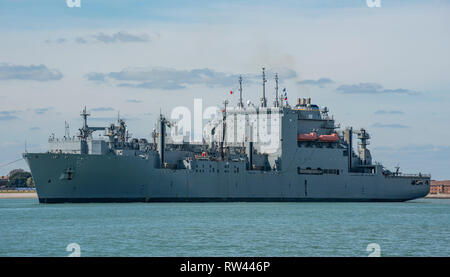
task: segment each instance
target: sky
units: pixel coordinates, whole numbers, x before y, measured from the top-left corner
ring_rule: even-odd
[[[450,108],[450,1],[379,1],[381,7],[369,7],[366,0],[333,1],[143,1],[81,0],[81,7],[68,7],[66,0],[15,1],[0,0],[0,150],[0,176],[17,167],[28,168],[23,160],[8,164],[21,158],[21,153],[46,151],[48,135],[64,136],[64,121],[69,122],[71,134],[75,135],[81,124],[80,112],[85,105],[91,112],[90,125],[105,125],[115,120],[118,114],[125,118],[133,136],[149,138],[160,110],[168,115],[174,107],[185,106],[192,110],[195,98],[202,98],[204,107],[220,105],[225,98],[236,106],[237,94],[229,95],[229,91],[237,88],[239,74],[244,76],[244,98],[257,102],[262,92],[259,78],[262,66],[268,69],[267,95],[270,104],[274,96],[274,73],[278,72],[282,88],[287,88],[289,101],[294,103],[298,97],[311,97],[313,103],[327,107],[341,127],[365,128],[372,137],[370,148],[374,159],[390,169],[398,165],[403,173],[431,173],[433,179],[450,179]]]

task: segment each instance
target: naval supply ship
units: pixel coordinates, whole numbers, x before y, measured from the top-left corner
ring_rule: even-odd
[[[161,114],[151,135],[151,140],[130,137],[125,121],[119,118],[117,122],[104,127],[92,127],[88,125],[88,113],[85,107],[82,112],[83,124],[77,136],[57,138],[53,135],[49,139],[49,150],[44,153],[24,153],[23,157],[29,165],[36,187],[40,203],[89,202],[128,202],[241,201],[250,202],[263,201],[284,202],[319,201],[405,201],[423,197],[429,193],[431,176],[426,174],[402,174],[398,169],[391,171],[374,161],[368,148],[370,136],[365,129],[341,128],[328,113],[328,109],[311,103],[311,98],[301,98],[292,106],[288,103],[286,90],[278,96],[278,76],[276,75],[275,100],[272,106],[268,107],[265,92],[266,75],[263,68],[262,81],[263,91],[260,103],[256,105],[248,101],[245,105],[242,100],[242,77],[239,78],[239,102],[234,108],[225,101],[223,107],[217,111],[216,117],[207,124],[203,131],[201,142],[191,142],[188,138],[176,139],[177,122],[171,121]],[[103,136],[94,138],[93,132],[103,132]],[[355,149],[354,135],[359,141]],[[169,134],[168,129],[176,131]]]

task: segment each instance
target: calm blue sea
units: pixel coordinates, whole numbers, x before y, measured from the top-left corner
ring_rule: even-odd
[[[379,244],[381,256],[450,256],[450,200],[423,199],[401,203],[154,203],[106,204],[39,204],[36,199],[0,199],[0,256],[66,256],[70,254],[65,248],[72,243],[79,244],[81,256],[366,256],[370,254],[366,248],[371,243]]]

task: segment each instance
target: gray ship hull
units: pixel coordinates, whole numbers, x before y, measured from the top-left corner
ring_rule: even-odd
[[[123,119],[118,118],[117,123],[102,127],[89,126],[87,120],[89,114],[85,107],[81,114],[84,123],[77,136],[70,137],[68,132],[60,139],[50,136],[48,153],[24,153],[23,156],[28,163],[36,186],[39,200],[43,203],[78,202],[183,202],[190,201],[203,202],[207,201],[290,202],[324,201],[403,201],[424,197],[430,192],[430,175],[407,175],[400,173],[399,168],[392,172],[373,160],[368,148],[370,136],[365,129],[354,130],[350,127],[340,131],[333,118],[328,115],[328,110],[311,103],[311,99],[298,99],[298,104],[292,107],[285,100],[271,107],[266,107],[266,100],[263,96],[260,108],[253,105],[229,107],[226,100],[222,110],[202,128],[202,141],[193,141],[178,132],[180,125],[184,132],[188,130],[178,120],[170,121],[161,114],[151,135],[154,142],[150,143],[144,138],[132,138]],[[353,149],[353,134],[358,135],[358,149]],[[103,130],[103,136],[96,140],[92,133]],[[169,137],[167,128],[172,129]]]
[[[205,161],[193,169],[176,169],[158,168],[155,164],[155,159],[145,159],[134,156],[126,156],[53,153],[27,153],[23,156],[29,164],[36,186],[40,203],[89,202],[228,202],[234,201],[245,202],[307,202],[318,201],[355,202],[388,201],[392,202],[403,201],[424,197],[429,193],[429,177],[417,176],[387,176],[378,171],[372,174],[365,173],[343,172],[337,175],[317,174],[300,174],[296,167],[289,167],[281,171],[246,170],[246,162]]]

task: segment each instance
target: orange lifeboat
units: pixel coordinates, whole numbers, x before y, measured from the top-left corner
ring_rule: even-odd
[[[310,134],[298,134],[298,141],[314,141],[318,139],[317,133],[313,132],[308,133]]]
[[[339,136],[335,133],[334,133],[330,135],[320,135],[319,137],[319,141],[324,142],[335,142],[339,140]]]

